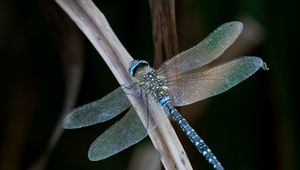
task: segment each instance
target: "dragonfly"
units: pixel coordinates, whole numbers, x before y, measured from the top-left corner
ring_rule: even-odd
[[[243,26],[241,22],[233,21],[224,24],[220,26],[210,34],[201,42],[195,46],[174,56],[174,57],[166,61],[156,70],[149,66],[148,62],[143,60],[133,60],[128,69],[129,74],[141,92],[141,96],[149,96],[147,97],[140,97],[142,103],[149,102],[148,107],[161,107],[164,113],[169,115],[180,126],[182,130],[199,151],[216,170],[223,170],[224,168],[203,140],[183,117],[175,107],[178,106],[185,106],[197,102],[224,92],[246,79],[256,72],[259,68],[263,67],[263,62],[260,58],[252,56],[241,57],[212,67],[207,65],[222,55],[225,50],[235,41],[242,31]],[[102,98],[77,108],[76,108],[64,118],[63,124],[64,128],[68,129],[81,128],[110,120],[121,113],[127,111],[127,113],[118,121],[97,137],[90,147],[88,153],[89,160],[96,161],[101,160],[111,156],[137,143],[143,139],[148,135],[145,127],[138,116],[134,108],[127,97],[126,87],[121,86]]]

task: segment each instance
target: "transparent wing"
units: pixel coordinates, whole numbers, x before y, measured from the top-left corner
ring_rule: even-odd
[[[131,105],[126,95],[120,86],[119,88],[118,88],[101,99],[82,106],[75,109],[69,114],[66,116],[63,122],[63,127],[67,129],[79,128],[88,126],[102,122],[106,121],[116,116],[125,110]]]
[[[124,117],[109,128],[102,134],[92,143],[90,148],[88,154],[89,159],[93,161],[101,160],[113,155],[135,144],[143,139],[147,136],[147,132],[137,114],[133,108],[132,107],[129,111]]]
[[[202,66],[209,63],[217,58],[234,42],[241,32],[243,27],[242,23],[238,22],[229,22],[222,25],[215,30],[199,44],[186,51],[184,51],[163,63],[158,70],[159,74],[160,74],[166,77],[174,73],[180,73],[194,69]]]
[[[182,106],[190,104],[218,94],[226,91],[232,87],[236,85],[250,76],[254,73],[261,67],[263,63],[261,59],[256,57],[240,57],[242,58],[235,59],[229,62],[217,66],[202,72],[197,72],[197,69],[192,72],[191,74],[180,75],[176,77],[167,78],[167,84],[172,101],[175,106]]]

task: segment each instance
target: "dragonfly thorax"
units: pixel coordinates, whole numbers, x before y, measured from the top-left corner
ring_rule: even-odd
[[[155,101],[159,102],[162,106],[163,105],[170,100],[168,89],[164,84],[164,82],[163,77],[159,76],[155,70],[149,66],[147,62],[142,60],[134,60],[131,64],[129,70],[130,75],[131,75],[136,83],[144,90],[153,97]]]

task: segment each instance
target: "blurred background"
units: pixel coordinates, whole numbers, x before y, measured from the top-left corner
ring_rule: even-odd
[[[87,157],[88,148],[95,138],[122,116],[104,123],[81,129],[64,131],[55,146],[49,146],[49,141],[63,112],[69,110],[73,105],[78,106],[100,98],[119,86],[109,69],[92,45],[53,1],[2,1],[0,3],[0,92],[1,96],[0,169],[7,170],[29,169],[46,151],[47,146],[54,149],[46,159],[45,168],[58,170],[69,169],[77,170],[82,169],[92,170],[101,169],[140,169],[135,164],[140,162],[137,155],[153,155],[142,169],[159,163],[153,152],[149,138],[118,154],[102,161],[90,162]],[[299,72],[298,61],[299,54],[296,50],[299,37],[299,22],[296,1],[248,0],[229,0],[225,1],[213,0],[177,0],[176,5],[176,17],[180,52],[198,43],[221,24],[234,20],[243,21],[245,30],[235,44],[222,56],[221,60],[246,55],[260,56],[268,65],[269,71],[260,70],[248,79],[227,92],[183,108],[184,116],[199,133],[210,147],[226,169],[235,170],[257,170],[261,169],[286,170],[300,169],[299,158],[299,133],[297,128],[299,109],[296,105],[299,92],[298,87]],[[119,39],[133,57],[153,61],[153,47],[151,29],[151,18],[148,1],[132,0],[96,0],[96,4],[106,17]],[[194,169],[213,169],[179,130],[178,133]]]

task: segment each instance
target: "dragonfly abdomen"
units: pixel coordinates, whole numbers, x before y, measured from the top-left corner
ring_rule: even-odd
[[[169,111],[171,114],[173,118],[181,128],[186,135],[190,140],[196,147],[201,154],[206,158],[209,163],[213,165],[213,167],[217,170],[224,170],[224,169],[220,163],[208,147],[205,143],[201,138],[182,116],[170,103],[167,103],[165,106]]]
[[[170,103],[170,98],[168,90],[168,87],[165,86],[162,77],[158,76],[157,72],[149,66],[147,62],[143,61],[138,61],[134,60],[129,69],[129,73],[133,76],[138,84],[140,84],[143,89],[149,94],[151,94],[155,101],[159,103],[163,107],[167,109],[186,135],[196,147],[199,151],[208,161],[217,170],[222,170],[224,169],[209,148],[194,130],[188,123],[181,115]]]

